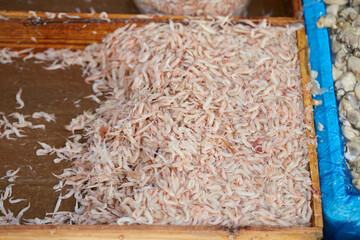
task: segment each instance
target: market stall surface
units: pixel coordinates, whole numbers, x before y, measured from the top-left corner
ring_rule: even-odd
[[[11,149],[6,146],[0,146],[6,149],[0,157],[8,159],[14,168],[7,164],[7,169],[11,169],[16,170],[19,165],[14,163],[29,158],[29,162],[21,164],[22,168],[18,175],[21,177],[15,181],[22,183],[27,183],[36,175],[38,182],[33,185],[32,192],[30,187],[21,189],[14,185],[14,196],[27,199],[31,202],[42,202],[46,201],[46,206],[38,206],[33,203],[32,208],[36,206],[39,211],[32,211],[31,209],[25,213],[25,218],[42,217],[45,212],[51,212],[58,196],[58,193],[54,193],[52,187],[56,181],[51,179],[55,179],[50,172],[57,174],[70,165],[66,163],[56,164],[52,163],[53,157],[39,157],[34,154],[36,150],[39,146],[38,141],[45,142],[56,147],[62,146],[66,139],[70,134],[62,128],[74,117],[86,110],[96,108],[97,104],[89,100],[83,99],[83,97],[92,94],[91,87],[85,84],[79,68],[72,67],[70,71],[74,73],[68,74],[69,70],[63,71],[49,72],[43,69],[44,65],[38,65],[31,62],[23,64],[22,60],[17,60],[13,65],[7,64],[0,69],[1,77],[9,78],[8,87],[4,92],[6,103],[2,110],[7,114],[13,112],[16,107],[15,94],[22,88],[22,96],[26,106],[20,110],[15,110],[29,115],[36,111],[44,111],[50,113],[55,113],[57,122],[45,123],[46,127],[45,133],[41,134],[41,130],[26,130],[26,134],[31,136],[31,140],[25,138],[18,141],[11,143]],[[317,234],[321,225],[317,220],[317,214],[312,221],[317,228],[312,231]],[[71,200],[68,204],[63,205],[63,210],[71,210],[74,204]],[[261,9],[261,14],[271,14],[277,16],[269,7],[270,11]],[[33,192],[43,187],[46,188],[40,195]],[[21,204],[15,211],[19,210],[27,205],[28,201]],[[91,6],[98,12],[108,10]],[[67,12],[81,11],[80,7],[71,7],[75,9]],[[4,188],[8,183],[4,181],[0,187]],[[45,122],[38,120],[33,122],[40,124]],[[65,8],[55,10],[58,11],[67,11]],[[8,72],[9,70],[13,72],[13,78]],[[54,9],[42,9],[49,11],[55,11]],[[25,86],[30,83],[35,86]],[[51,195],[53,200],[48,200]],[[45,105],[44,99],[48,99]],[[17,152],[14,157],[13,151]],[[33,194],[34,198],[28,197]],[[135,11],[133,6],[129,6]],[[36,167],[31,165],[35,163]],[[76,102],[81,99],[80,103]],[[310,231],[305,229],[304,232]],[[288,10],[291,8],[284,8]]]

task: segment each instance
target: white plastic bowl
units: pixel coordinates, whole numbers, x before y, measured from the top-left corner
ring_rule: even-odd
[[[140,11],[145,14],[155,14],[178,15],[189,15],[193,16],[208,15],[214,15],[225,16],[229,15],[234,16],[243,16],[246,12],[246,8],[250,0],[134,0],[135,3]]]

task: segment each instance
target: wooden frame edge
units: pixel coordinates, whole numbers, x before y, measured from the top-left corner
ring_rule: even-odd
[[[309,165],[312,184],[313,189],[312,196],[313,222],[313,226],[322,228],[323,226],[322,212],[321,197],[318,162],[317,158],[315,130],[313,112],[313,106],[312,101],[310,79],[308,59],[308,54],[307,39],[304,27],[303,29],[297,31],[297,36],[300,62],[301,72],[303,83],[303,92],[305,112],[305,120],[307,125],[311,127],[311,131],[307,129],[307,136],[313,140],[309,145]]]
[[[10,239],[15,240],[25,240],[60,239],[64,240],[73,239],[102,239],[115,240],[124,239],[129,240],[152,239],[163,240],[167,239],[174,240],[230,240],[246,240],[257,239],[278,240],[282,239],[301,240],[316,240],[322,237],[321,228],[299,227],[290,227],[286,228],[276,227],[248,227],[237,230],[227,230],[222,228],[195,226],[151,226],[143,225],[121,226],[106,226],[102,225],[90,226],[25,226],[0,226],[0,240]]]
[[[302,4],[302,0],[292,0],[292,4],[293,16],[295,19],[302,19],[303,17],[302,11],[303,7]]]
[[[145,21],[149,21],[165,19],[177,19],[181,20],[195,18],[202,18],[200,17],[191,17],[171,15],[155,15],[133,14],[107,14],[107,18],[111,20],[118,19],[129,19],[133,18],[142,19]],[[28,11],[14,11],[0,10],[0,17],[6,18],[1,20],[6,20],[7,17],[10,20],[14,18],[35,18],[35,15],[40,18],[46,18],[52,20],[47,16],[46,12],[40,11],[26,12]],[[54,20],[63,20],[61,21],[68,20],[75,21],[79,19],[92,19],[96,18],[107,22],[107,20],[99,16],[102,14],[96,13],[91,14],[87,13],[70,13],[48,12],[51,13],[56,14],[56,17],[51,19]],[[295,19],[292,17],[244,17],[246,18],[240,17],[231,17],[231,19],[238,20],[248,19],[253,20],[261,20],[266,19],[283,22],[289,23],[304,22],[300,19]],[[69,15],[73,17],[78,17],[76,18],[69,18],[65,15]],[[65,14],[60,19],[59,14]],[[295,9],[299,9],[298,5],[297,3]],[[292,0],[295,1],[302,1],[300,0]]]
[[[60,48],[83,49],[88,45],[95,42],[100,42],[107,34],[128,23],[135,22],[140,25],[154,21],[159,22],[166,22],[170,19],[177,22],[186,21],[187,17],[181,16],[138,15],[114,14],[108,14],[109,21],[100,18],[100,14],[74,13],[68,13],[69,15],[79,17],[77,18],[69,18],[63,17],[59,18],[59,13],[55,13],[57,17],[49,20],[45,12],[36,12],[36,16],[32,13],[21,11],[0,11],[0,16],[4,17],[0,21],[0,48],[9,47],[15,50],[27,48],[34,48],[35,52],[51,48]],[[302,23],[303,21],[292,18],[270,18],[231,18],[236,22],[243,22],[247,20],[258,22],[265,20],[273,25],[282,26],[286,24],[291,24]],[[98,28],[100,23],[102,26],[101,30]]]

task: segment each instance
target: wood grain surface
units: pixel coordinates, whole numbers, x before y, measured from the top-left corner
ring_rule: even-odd
[[[34,48],[39,51],[49,48],[62,48],[83,49],[89,44],[96,42],[100,42],[105,36],[118,28],[130,23],[135,23],[139,26],[151,22],[167,22],[170,18],[176,22],[182,22],[186,21],[186,17],[176,16],[153,16],[135,15],[113,14],[108,14],[109,22],[100,18],[99,14],[89,14],[83,13],[77,14],[73,13],[69,13],[70,16],[80,17],[77,19],[64,17],[60,18],[49,19],[44,12],[36,12],[37,18],[32,14],[28,12],[14,12],[0,11],[0,15],[7,19],[0,19],[0,48],[9,47],[13,49]],[[292,18],[251,18],[252,21],[257,22],[265,20],[274,25],[282,25],[290,23],[300,23],[303,21]],[[238,22],[244,21],[240,18],[233,18],[233,21]]]
[[[316,147],[316,141],[312,101],[309,68],[308,59],[309,59],[307,54],[308,50],[307,45],[307,39],[306,34],[304,29],[297,31],[297,36],[299,52],[300,63],[302,78],[303,95],[304,101],[304,105],[311,111],[305,111],[305,120],[307,125],[310,126],[311,130],[307,130],[307,136],[314,140],[309,145],[309,167],[311,178],[313,190],[312,195],[312,205],[313,213],[312,220],[313,226],[319,227],[323,227],[322,209],[320,191],[319,171]]]
[[[113,240],[139,240],[143,239],[150,240],[163,240],[167,239],[172,240],[255,240],[316,240],[322,238],[322,229],[317,227],[291,227],[287,228],[273,227],[249,227],[230,231],[223,228],[219,228],[196,226],[141,226],[136,225],[132,226],[7,226],[9,227],[0,226],[0,240],[10,239],[13,240],[39,240],[48,239],[65,240],[70,239],[83,240],[87,239],[92,240],[102,239]]]

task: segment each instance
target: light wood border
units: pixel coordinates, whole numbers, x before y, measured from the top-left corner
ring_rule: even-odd
[[[313,190],[312,195],[312,206],[313,212],[312,221],[314,226],[323,228],[322,209],[320,191],[319,171],[316,147],[316,141],[314,121],[313,112],[313,108],[311,92],[310,76],[309,72],[307,39],[305,29],[297,31],[297,35],[299,54],[302,79],[303,94],[305,110],[305,120],[307,125],[311,127],[311,130],[307,130],[307,136],[313,140],[309,145],[309,167],[312,183]]]
[[[83,49],[89,44],[96,42],[100,42],[105,36],[125,24],[135,22],[139,25],[146,24],[153,21],[160,22],[166,22],[170,18],[175,22],[184,21],[186,17],[178,16],[159,16],[155,15],[145,18],[138,15],[110,14],[108,16],[111,22],[108,22],[99,18],[99,14],[73,13],[69,13],[69,15],[79,17],[79,19],[65,18],[59,18],[49,19],[44,12],[36,12],[36,15],[40,18],[36,19],[30,12],[24,12],[0,11],[0,16],[8,20],[0,19],[0,48],[9,47],[13,49],[34,48],[39,51],[50,48],[62,48]],[[268,22],[274,25],[283,25],[289,23],[299,23],[303,21],[292,18],[250,18],[251,21],[258,22],[267,19]],[[245,19],[232,17],[233,21],[240,22]]]
[[[43,240],[47,239],[64,240],[68,240],[72,239],[79,240],[93,240],[97,239],[116,240],[138,240],[142,239],[151,240],[255,240],[316,240],[322,237],[321,229],[312,227],[292,227],[288,228],[274,227],[250,227],[237,230],[229,231],[222,228],[205,227],[199,226],[140,226],[136,225],[132,226],[102,226],[98,225],[92,226],[23,226],[14,226],[0,227],[0,240]]]
[[[30,239],[125,239],[186,239],[197,240],[204,239],[235,239],[239,240],[262,239],[278,240],[283,239],[300,240],[321,238],[323,225],[322,218],[320,190],[317,157],[315,144],[309,144],[309,151],[310,162],[309,167],[313,186],[312,203],[313,214],[311,227],[248,227],[229,229],[218,227],[188,226],[106,226],[102,225],[86,226],[0,226],[0,240],[5,239],[23,240]],[[38,51],[49,47],[81,49],[93,42],[99,42],[108,33],[130,22],[135,22],[140,25],[153,21],[159,22],[166,21],[171,18],[175,21],[185,21],[184,17],[174,17],[170,16],[143,18],[132,15],[108,15],[112,22],[97,19],[98,15],[76,14],[81,19],[44,19],[45,13],[36,13],[41,18],[37,21],[27,12],[10,12],[0,11],[0,15],[9,19],[0,21],[0,48],[9,47],[20,49],[31,47]],[[306,32],[302,29],[297,32],[298,45],[304,93],[304,105],[312,109],[306,113],[306,123],[312,128],[307,133],[309,137],[315,139],[315,134],[312,107],[312,99],[308,85],[310,81],[308,65]],[[267,18],[267,21],[274,25],[281,25],[302,22],[293,18]],[[245,19],[232,18],[238,23]],[[263,20],[263,18],[250,19],[256,22]],[[36,36],[37,43],[30,39]],[[98,34],[89,34],[96,30]],[[85,23],[87,27],[82,28]]]

